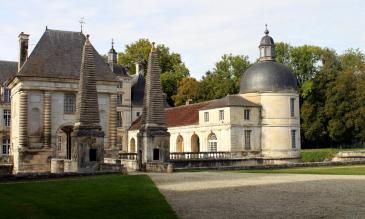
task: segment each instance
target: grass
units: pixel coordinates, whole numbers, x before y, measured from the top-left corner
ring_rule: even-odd
[[[339,175],[365,175],[365,165],[358,165],[354,166],[350,166],[322,167],[307,167],[299,168],[277,169],[268,169],[246,170],[239,170],[233,172],[246,173],[280,173],[301,174],[318,174]]]
[[[45,181],[4,182],[0,184],[0,210],[2,218],[104,218],[177,218],[175,213],[149,177],[144,175],[131,176],[115,175],[108,175],[106,176],[99,176],[83,177]]]
[[[330,161],[339,151],[354,150],[365,150],[364,148],[343,149],[326,148],[322,149],[305,149],[301,150],[301,160],[304,162],[317,162]]]

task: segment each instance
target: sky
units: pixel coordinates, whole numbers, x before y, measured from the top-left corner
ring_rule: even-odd
[[[146,38],[159,44],[164,44],[169,47],[171,51],[180,53],[192,76],[200,79],[206,72],[214,68],[214,64],[220,59],[223,54],[246,55],[253,61],[257,59],[259,54],[258,45],[267,23],[271,35],[275,41],[287,42],[295,46],[306,44],[332,48],[341,53],[350,48],[365,50],[365,1],[361,0],[266,0],[168,0],[98,0],[68,0],[29,0],[25,1],[7,0],[0,0],[0,60],[18,60],[18,46],[17,37],[20,32],[30,33],[30,53],[47,27],[51,29],[80,31],[80,18],[84,17],[84,33],[90,34],[90,40],[100,54],[106,54],[110,47],[111,38],[115,40],[115,50],[123,51],[125,46],[141,38]]]

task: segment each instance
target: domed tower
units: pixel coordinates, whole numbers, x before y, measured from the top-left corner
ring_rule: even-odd
[[[259,46],[260,54],[260,58],[259,62],[250,67],[241,77],[240,86],[240,94],[245,98],[262,106],[261,115],[261,146],[263,156],[267,158],[295,159],[300,157],[300,127],[299,98],[296,77],[286,65],[275,62],[275,44],[273,38],[269,36],[269,32],[266,27],[265,34],[262,38]]]

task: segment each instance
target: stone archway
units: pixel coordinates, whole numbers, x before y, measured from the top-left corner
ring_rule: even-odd
[[[184,143],[183,138],[180,134],[177,138],[176,143],[176,152],[184,152]]]
[[[200,142],[199,138],[197,134],[193,134],[191,137],[191,152],[200,152]]]
[[[73,125],[69,125],[67,124],[62,126],[58,129],[58,130],[56,134],[56,145],[57,157],[67,159],[71,159],[71,149],[72,151],[71,145],[72,143],[71,138],[71,134],[73,131]]]

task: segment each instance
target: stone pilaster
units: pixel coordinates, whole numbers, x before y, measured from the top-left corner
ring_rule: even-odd
[[[28,117],[28,91],[20,91],[20,98],[19,121],[19,147],[26,147],[27,145],[27,139]]]
[[[50,147],[51,143],[51,96],[51,92],[46,91],[44,94],[44,107],[43,112],[44,110],[43,124],[43,128],[44,142],[43,146],[46,147]]]
[[[116,116],[117,112],[116,108],[117,96],[116,94],[111,94],[110,97],[110,103],[109,110],[110,108],[109,123],[109,149],[116,149],[116,138],[117,134],[116,121]]]

